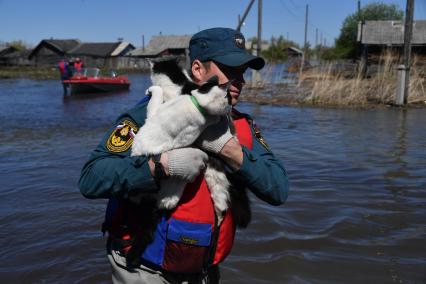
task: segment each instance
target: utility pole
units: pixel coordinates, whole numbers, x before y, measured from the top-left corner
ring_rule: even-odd
[[[308,16],[309,6],[307,3],[306,8],[305,21],[305,25],[304,42],[304,53],[307,58],[307,52],[306,54],[307,50],[307,39],[308,23]]]
[[[143,53],[145,50],[145,44],[144,35],[142,35],[142,47]]]
[[[239,22],[236,29],[237,31],[241,31],[241,27],[251,8],[255,0],[251,0],[244,13],[242,17],[240,19],[239,17]]]
[[[258,31],[257,35],[258,39],[257,50],[257,56],[260,56],[261,52],[261,47],[262,39],[261,35],[262,29],[262,0],[258,0]]]
[[[315,47],[317,47],[318,43],[318,28],[316,28],[315,44]]]
[[[357,7],[358,21],[362,20],[360,19],[361,17],[361,2],[362,1],[358,0],[357,5]]]
[[[413,22],[414,6],[414,0],[407,0],[406,5],[405,21],[404,30],[404,64],[398,67],[398,82],[396,100],[397,105],[407,104],[407,100],[409,93],[409,79],[411,63],[411,43]]]
[[[302,61],[300,67],[300,76],[303,71],[305,61],[307,58],[307,38],[308,20],[308,11],[309,7],[307,3],[306,7],[305,20],[305,26],[304,43],[302,58]]]
[[[259,56],[260,56],[261,52],[262,36],[261,37],[262,27],[262,0],[258,0],[258,29],[257,38],[256,55]],[[255,70],[253,70],[252,73],[252,84],[257,87],[258,86],[262,83],[262,81],[260,77],[260,73]]]
[[[319,57],[319,53],[318,38],[318,28],[316,28],[315,41],[315,49],[316,59],[317,61]]]

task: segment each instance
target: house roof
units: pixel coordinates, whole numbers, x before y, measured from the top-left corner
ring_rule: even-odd
[[[18,57],[27,58],[32,51],[33,50],[27,49],[23,50],[17,50],[13,52],[7,54],[1,57],[8,58],[16,58]]]
[[[16,52],[18,49],[16,47],[10,46],[0,46],[0,56],[4,56],[11,53]]]
[[[192,36],[192,35],[161,35],[157,36],[153,36],[148,44],[145,49],[139,48],[132,51],[127,55],[134,56],[154,56],[159,54],[163,51],[169,49],[185,49],[189,47],[189,42]]]
[[[43,39],[33,50],[29,55],[29,59],[30,59],[43,47],[45,47],[52,50],[57,53],[63,55],[76,46],[80,43],[80,41],[75,39]]]
[[[291,46],[286,48],[287,51],[301,55],[303,55],[303,51],[295,47]]]
[[[363,44],[390,45],[402,45],[404,42],[404,22],[398,21],[367,21],[362,25],[361,34],[360,33],[360,28],[358,31],[358,40]],[[419,20],[413,22],[413,31],[411,43],[413,45],[426,45],[426,20]]]
[[[96,56],[101,57],[116,56],[121,54],[121,52],[129,46],[134,47],[129,43],[118,41],[120,42],[104,42],[82,43],[77,46],[68,52],[69,55],[75,55]]]

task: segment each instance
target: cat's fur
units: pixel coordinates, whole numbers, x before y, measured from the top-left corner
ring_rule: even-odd
[[[153,62],[151,77],[153,85],[146,92],[152,96],[147,107],[147,118],[145,124],[138,132],[134,139],[131,156],[158,154],[172,149],[190,146],[207,126],[217,122],[220,116],[225,116],[230,119],[230,112],[231,108],[227,94],[227,90],[218,87],[217,77],[211,79],[200,87],[192,82],[184,70],[180,68],[175,60]],[[214,203],[216,212],[221,221],[222,213],[228,208],[230,200],[229,188],[230,184],[225,174],[222,161],[210,156],[205,176]],[[171,209],[176,206],[182,194],[186,184],[184,181],[174,178],[161,180],[160,189],[157,198],[159,208]],[[193,104],[190,99],[189,93],[194,96],[205,110],[207,114],[202,114]],[[235,131],[230,120],[231,131]]]

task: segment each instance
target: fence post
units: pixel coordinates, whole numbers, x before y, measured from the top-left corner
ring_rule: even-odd
[[[397,80],[396,97],[395,104],[398,105],[403,105],[404,103],[404,95],[406,76],[406,69],[405,65],[399,65],[397,70],[398,70]]]

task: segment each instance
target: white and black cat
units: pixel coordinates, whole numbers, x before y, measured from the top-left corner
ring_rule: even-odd
[[[153,62],[151,69],[151,78],[153,85],[146,92],[152,96],[147,107],[147,118],[144,125],[135,137],[132,147],[132,156],[158,154],[173,149],[192,145],[206,127],[218,121],[221,116],[229,117],[231,132],[235,132],[230,119],[230,114],[231,108],[226,89],[219,87],[217,77],[213,77],[204,84],[200,86],[192,82],[188,75],[178,64],[175,59]],[[214,157],[210,157],[205,173],[206,182],[210,190],[217,214],[220,221],[223,212],[228,208],[230,200],[229,190],[230,184],[223,169],[223,162]],[[174,178],[161,180],[160,189],[157,198],[159,208],[171,209],[176,206],[186,185],[184,181]],[[197,109],[190,96],[194,96],[203,110]]]
[[[185,70],[179,67],[176,60],[166,60],[153,63],[151,67],[151,78],[153,85],[147,91],[147,95],[152,95],[147,108],[147,126],[140,129],[134,139],[131,156],[155,154],[171,149],[170,145],[185,147],[190,145],[207,126],[217,121],[220,115],[209,115],[203,118],[192,106],[189,113],[194,115],[199,125],[187,133],[191,137],[179,140],[175,127],[180,128],[185,128],[185,121],[193,118],[185,115],[185,108],[189,107],[187,99],[184,99],[186,107],[176,105],[178,96],[186,97],[190,95],[201,96],[217,96],[220,102],[219,104],[205,107],[218,107],[219,113],[225,113],[229,119],[231,132],[236,133],[229,114],[230,105],[225,105],[223,100],[227,92],[217,87],[217,79],[214,78],[201,87],[192,82]],[[131,196],[131,199],[138,204],[139,212],[141,219],[137,233],[132,242],[130,251],[126,254],[127,264],[139,266],[138,260],[141,253],[152,240],[156,226],[160,217],[162,209],[173,209],[178,203],[186,185],[184,181],[174,178],[161,180],[159,193],[154,195]],[[251,217],[250,202],[243,184],[240,188],[231,187],[223,168],[223,163],[216,158],[210,157],[205,173],[205,178],[211,193],[219,225],[223,214],[232,202],[232,215],[235,225],[244,229],[249,224]],[[160,117],[168,116],[167,121],[171,121],[170,116],[177,116],[180,125],[173,126],[162,123]],[[167,135],[161,134],[156,138],[158,129],[166,131]],[[170,138],[175,136],[177,141],[170,142]],[[205,100],[200,98],[200,104]],[[145,139],[152,140],[144,143]],[[231,98],[227,97],[228,103]],[[151,134],[146,136],[147,132]],[[156,145],[158,142],[161,146]]]

